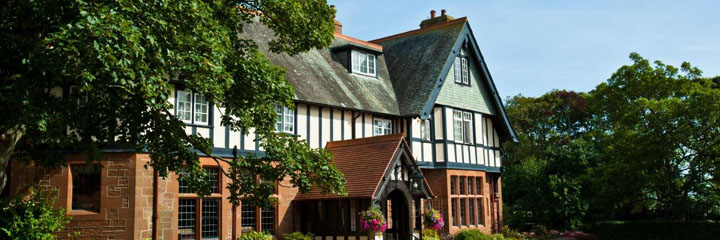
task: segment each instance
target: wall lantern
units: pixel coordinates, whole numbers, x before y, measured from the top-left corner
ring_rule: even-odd
[[[417,196],[422,194],[422,191],[424,182],[424,178],[420,171],[414,171],[410,178],[410,193]]]

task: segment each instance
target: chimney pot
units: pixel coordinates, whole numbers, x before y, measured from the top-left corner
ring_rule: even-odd
[[[330,5],[330,7],[335,13],[335,15],[333,17],[335,29],[334,28],[334,33],[337,34],[342,34],[342,24],[338,21],[336,19],[336,14],[337,14],[336,10],[335,5]]]
[[[431,18],[435,18],[436,16],[436,11],[435,10],[431,10],[430,13]]]
[[[441,12],[441,16],[445,16],[446,14],[446,9],[442,9]]]

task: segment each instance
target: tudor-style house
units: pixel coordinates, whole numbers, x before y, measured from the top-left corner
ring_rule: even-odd
[[[57,205],[66,208],[73,218],[66,231],[80,233],[79,237],[98,239],[148,239],[157,234],[158,239],[234,239],[234,235],[249,231],[267,231],[278,236],[296,231],[311,232],[319,239],[368,239],[360,230],[358,213],[372,205],[380,205],[389,225],[384,239],[414,239],[421,228],[420,215],[423,208],[432,207],[442,212],[446,223],[444,231],[451,234],[463,229],[476,228],[486,232],[498,232],[502,225],[502,191],[501,187],[502,143],[516,138],[467,18],[452,18],[443,11],[439,17],[434,12],[414,30],[370,41],[359,40],[342,34],[342,26],[336,21],[335,39],[331,46],[292,56],[269,52],[266,44],[273,36],[271,30],[259,23],[245,25],[243,34],[259,43],[261,49],[272,62],[286,69],[286,78],[295,88],[295,106],[278,106],[276,130],[293,134],[307,141],[312,148],[324,148],[333,153],[335,164],[347,179],[348,196],[324,195],[315,190],[302,195],[288,183],[277,185],[278,204],[271,208],[260,208],[243,203],[235,210],[227,200],[229,193],[223,186],[228,180],[218,169],[228,167],[204,157],[199,159],[213,180],[212,194],[201,199],[173,176],[154,181],[153,171],[143,166],[151,159],[147,153],[118,149],[107,149],[101,168],[88,168],[80,155],[67,155],[68,166],[49,170],[14,164],[11,171],[11,189],[19,190],[31,183],[57,187]],[[187,133],[210,137],[214,144],[213,154],[230,158],[234,146],[241,153],[262,152],[254,140],[252,128],[244,135],[220,124],[221,107],[177,84],[169,99],[174,105],[175,116],[187,124]]]

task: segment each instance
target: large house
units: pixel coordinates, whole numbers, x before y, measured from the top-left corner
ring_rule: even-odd
[[[274,36],[270,29],[258,23],[246,25],[243,34],[255,40],[272,62],[286,69],[286,78],[295,88],[295,107],[277,107],[277,131],[295,134],[315,148],[325,148],[333,153],[335,163],[347,179],[348,196],[324,195],[317,191],[301,194],[287,182],[276,187],[279,203],[272,208],[260,208],[243,203],[236,209],[226,200],[230,193],[223,186],[227,180],[218,170],[226,167],[202,156],[200,160],[214,180],[211,196],[199,198],[173,176],[159,180],[146,165],[150,158],[147,153],[118,149],[107,149],[101,168],[87,167],[81,155],[67,155],[69,166],[56,169],[35,168],[16,164],[11,169],[11,188],[17,191],[31,183],[57,187],[58,206],[67,208],[73,220],[65,231],[90,239],[145,239],[155,236],[162,239],[233,239],[233,235],[249,231],[267,231],[277,235],[298,231],[315,233],[317,239],[368,239],[360,230],[358,213],[372,205],[380,205],[389,223],[385,239],[412,239],[421,227],[420,212],[429,206],[441,211],[446,221],[445,232],[454,233],[461,229],[476,228],[486,232],[497,232],[502,225],[501,171],[502,167],[502,142],[515,140],[515,135],[506,115],[502,103],[467,19],[450,17],[443,11],[438,17],[433,10],[430,18],[422,21],[418,29],[370,41],[359,40],[342,34],[342,26],[336,22],[335,40],[330,47],[292,56],[268,52],[265,44]],[[187,132],[211,137],[215,154],[231,158],[234,146],[241,153],[262,152],[254,140],[252,129],[243,134],[220,124],[220,109],[202,97],[176,84],[170,98],[175,107],[176,116],[187,123]]]

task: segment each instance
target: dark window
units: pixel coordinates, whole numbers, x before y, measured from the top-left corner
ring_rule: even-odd
[[[450,188],[450,194],[456,194],[456,185],[457,177],[451,177]]]
[[[475,211],[475,203],[474,199],[468,199],[469,203],[468,202],[469,206],[469,225],[475,225],[475,220],[476,216]]]
[[[261,229],[262,231],[266,231],[272,234],[274,234],[275,215],[275,211],[274,207],[270,207],[268,208],[262,208],[261,211]]]
[[[180,181],[179,179],[179,193],[193,193],[190,189],[189,185],[184,181]],[[187,170],[185,168],[181,168],[179,172],[178,171],[178,175],[185,175],[187,174]]]
[[[459,181],[460,194],[465,194],[465,177],[461,177],[460,176]]]
[[[252,205],[242,202],[241,205],[241,227],[243,232],[256,231],[256,207]]]
[[[208,167],[203,169],[207,172],[208,181],[211,189],[211,193],[220,193],[220,183],[219,178],[220,180],[219,168],[213,167]]]
[[[70,171],[72,175],[72,210],[84,210],[96,212],[99,212],[100,208],[100,199],[101,169],[98,165],[80,164],[70,166]]]
[[[483,178],[480,177],[476,178],[476,194],[479,195],[483,195],[482,188],[482,179]]]
[[[467,182],[467,191],[468,195],[472,195],[476,193],[473,192],[474,190],[473,186],[474,182],[474,177],[468,177]]]
[[[196,215],[196,199],[180,199],[179,202],[178,230],[178,239],[182,240],[189,239],[196,239],[195,235],[196,223],[195,219]]]
[[[202,199],[202,224],[201,228],[202,232],[202,239],[211,238],[219,238],[219,214],[220,208],[219,199]]]
[[[460,201],[460,224],[464,226],[464,225],[468,225],[467,224],[466,220],[467,222],[466,214],[465,209],[466,211],[466,200],[468,199],[462,198],[464,199],[459,199]]]
[[[452,218],[454,219],[453,224],[453,226],[458,226],[457,209],[457,199],[451,199],[451,208]]]

